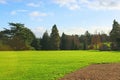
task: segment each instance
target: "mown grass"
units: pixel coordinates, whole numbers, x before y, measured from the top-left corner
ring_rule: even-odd
[[[107,63],[120,62],[120,52],[112,52],[114,51],[109,52],[89,51],[4,51],[0,52],[0,80],[56,80],[61,77],[65,75],[66,74],[81,68],[87,66],[91,64],[100,63]]]

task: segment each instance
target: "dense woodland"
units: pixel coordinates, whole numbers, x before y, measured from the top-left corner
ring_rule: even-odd
[[[115,19],[113,22],[111,33],[110,31],[109,35],[108,35],[104,33],[98,33],[92,34],[87,31],[83,34],[85,35],[68,35],[64,33],[60,37],[59,32],[57,28],[57,25],[53,25],[51,33],[49,34],[47,33],[49,32],[45,31],[42,37],[43,38],[37,38],[31,30],[24,26],[24,24],[18,23],[9,23],[10,29],[3,28],[5,29],[1,31],[0,32],[0,50],[107,50],[120,50],[120,25]]]

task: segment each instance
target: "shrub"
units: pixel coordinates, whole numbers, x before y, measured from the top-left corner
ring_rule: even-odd
[[[100,48],[98,49],[101,51],[110,51],[110,46],[109,48],[107,44],[101,44]]]
[[[94,49],[94,45],[90,45],[89,47],[88,45],[88,49]]]

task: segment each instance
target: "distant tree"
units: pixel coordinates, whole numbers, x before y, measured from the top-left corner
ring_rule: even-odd
[[[71,38],[72,36],[72,41],[71,45],[72,43],[71,48],[73,50],[79,50],[80,49],[80,45],[79,36],[77,35],[72,35]]]
[[[62,35],[60,45],[60,49],[63,50],[67,49],[66,48],[66,42],[67,44],[66,37],[66,36],[63,32]]]
[[[61,41],[62,46],[62,50],[71,50],[72,49],[72,45],[73,39],[71,35],[65,35],[67,34],[63,35],[62,34],[63,41]]]
[[[110,37],[112,42],[111,46],[112,50],[120,50],[120,25],[115,19],[113,22],[113,28],[110,33]]]
[[[1,32],[5,35],[4,36],[8,37],[7,38],[7,41],[6,41],[8,45],[10,45],[13,49],[14,50],[23,50],[32,49],[31,44],[32,42],[35,38],[35,36],[32,31],[24,26],[24,24],[18,23],[10,23],[8,24],[12,27],[10,29],[6,29]]]
[[[86,30],[85,35],[85,40],[88,46],[89,45],[91,44],[91,35],[88,30],[87,32]]]
[[[88,49],[88,45],[92,44],[91,43],[91,35],[87,30],[84,35],[84,37],[83,44],[84,42],[83,46],[84,50]]]
[[[11,40],[10,38],[7,44],[11,46],[10,47],[14,50],[28,50],[29,48],[24,41],[21,36],[14,36],[14,38],[13,36]]]
[[[50,38],[47,31],[43,34],[43,36],[41,40],[41,44],[42,50],[50,50]]]
[[[88,32],[90,31],[86,31],[84,35],[82,35],[79,37],[81,48],[81,49],[85,50],[89,49],[89,47],[92,43],[91,44],[92,35]]]
[[[100,51],[109,51],[110,49],[110,47],[106,44],[101,44],[101,46],[99,48]]]
[[[0,51],[7,50],[12,50],[12,48],[7,44],[8,40],[8,36],[7,38],[0,30]]]
[[[85,38],[85,35],[80,35],[79,39],[81,47],[80,49],[84,50],[85,48],[85,40],[84,42]]]
[[[0,40],[5,43],[8,39],[8,38],[4,33],[3,31],[0,31]]]
[[[35,48],[35,50],[41,50],[40,39],[39,38],[35,38],[31,44],[31,46]]]
[[[35,38],[35,35],[34,34],[31,30],[24,26],[24,24],[18,23],[10,23],[8,24],[13,27],[11,27],[11,32],[13,33],[13,37],[14,36],[20,35],[27,44],[30,45]]]
[[[51,50],[59,50],[60,48],[60,38],[58,30],[56,25],[53,25],[51,34],[50,35],[50,42]]]
[[[63,33],[61,39],[61,49],[64,50],[76,50],[80,49],[80,43],[79,36],[77,35],[67,35]]]
[[[92,45],[94,45],[96,50],[97,49],[100,47],[101,42],[100,35],[99,34],[95,34],[93,35],[92,36],[92,41],[91,39],[92,43],[91,41]]]
[[[107,34],[103,33],[101,34],[100,35],[101,41],[102,43],[109,42],[110,42],[110,38]]]

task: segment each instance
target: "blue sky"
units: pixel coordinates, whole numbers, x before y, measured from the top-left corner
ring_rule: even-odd
[[[4,28],[9,28],[8,23],[10,22],[21,23],[25,24],[25,26],[31,29],[36,35],[38,37],[42,36],[42,35],[47,29],[49,33],[50,32],[53,25],[56,24],[59,30],[59,33],[65,32],[67,34],[82,34],[87,30],[92,33],[96,33],[94,32],[96,31],[100,32],[103,31],[108,34],[112,27],[112,23],[115,18],[119,23],[120,21],[120,0],[0,0],[0,30],[1,30]]]

